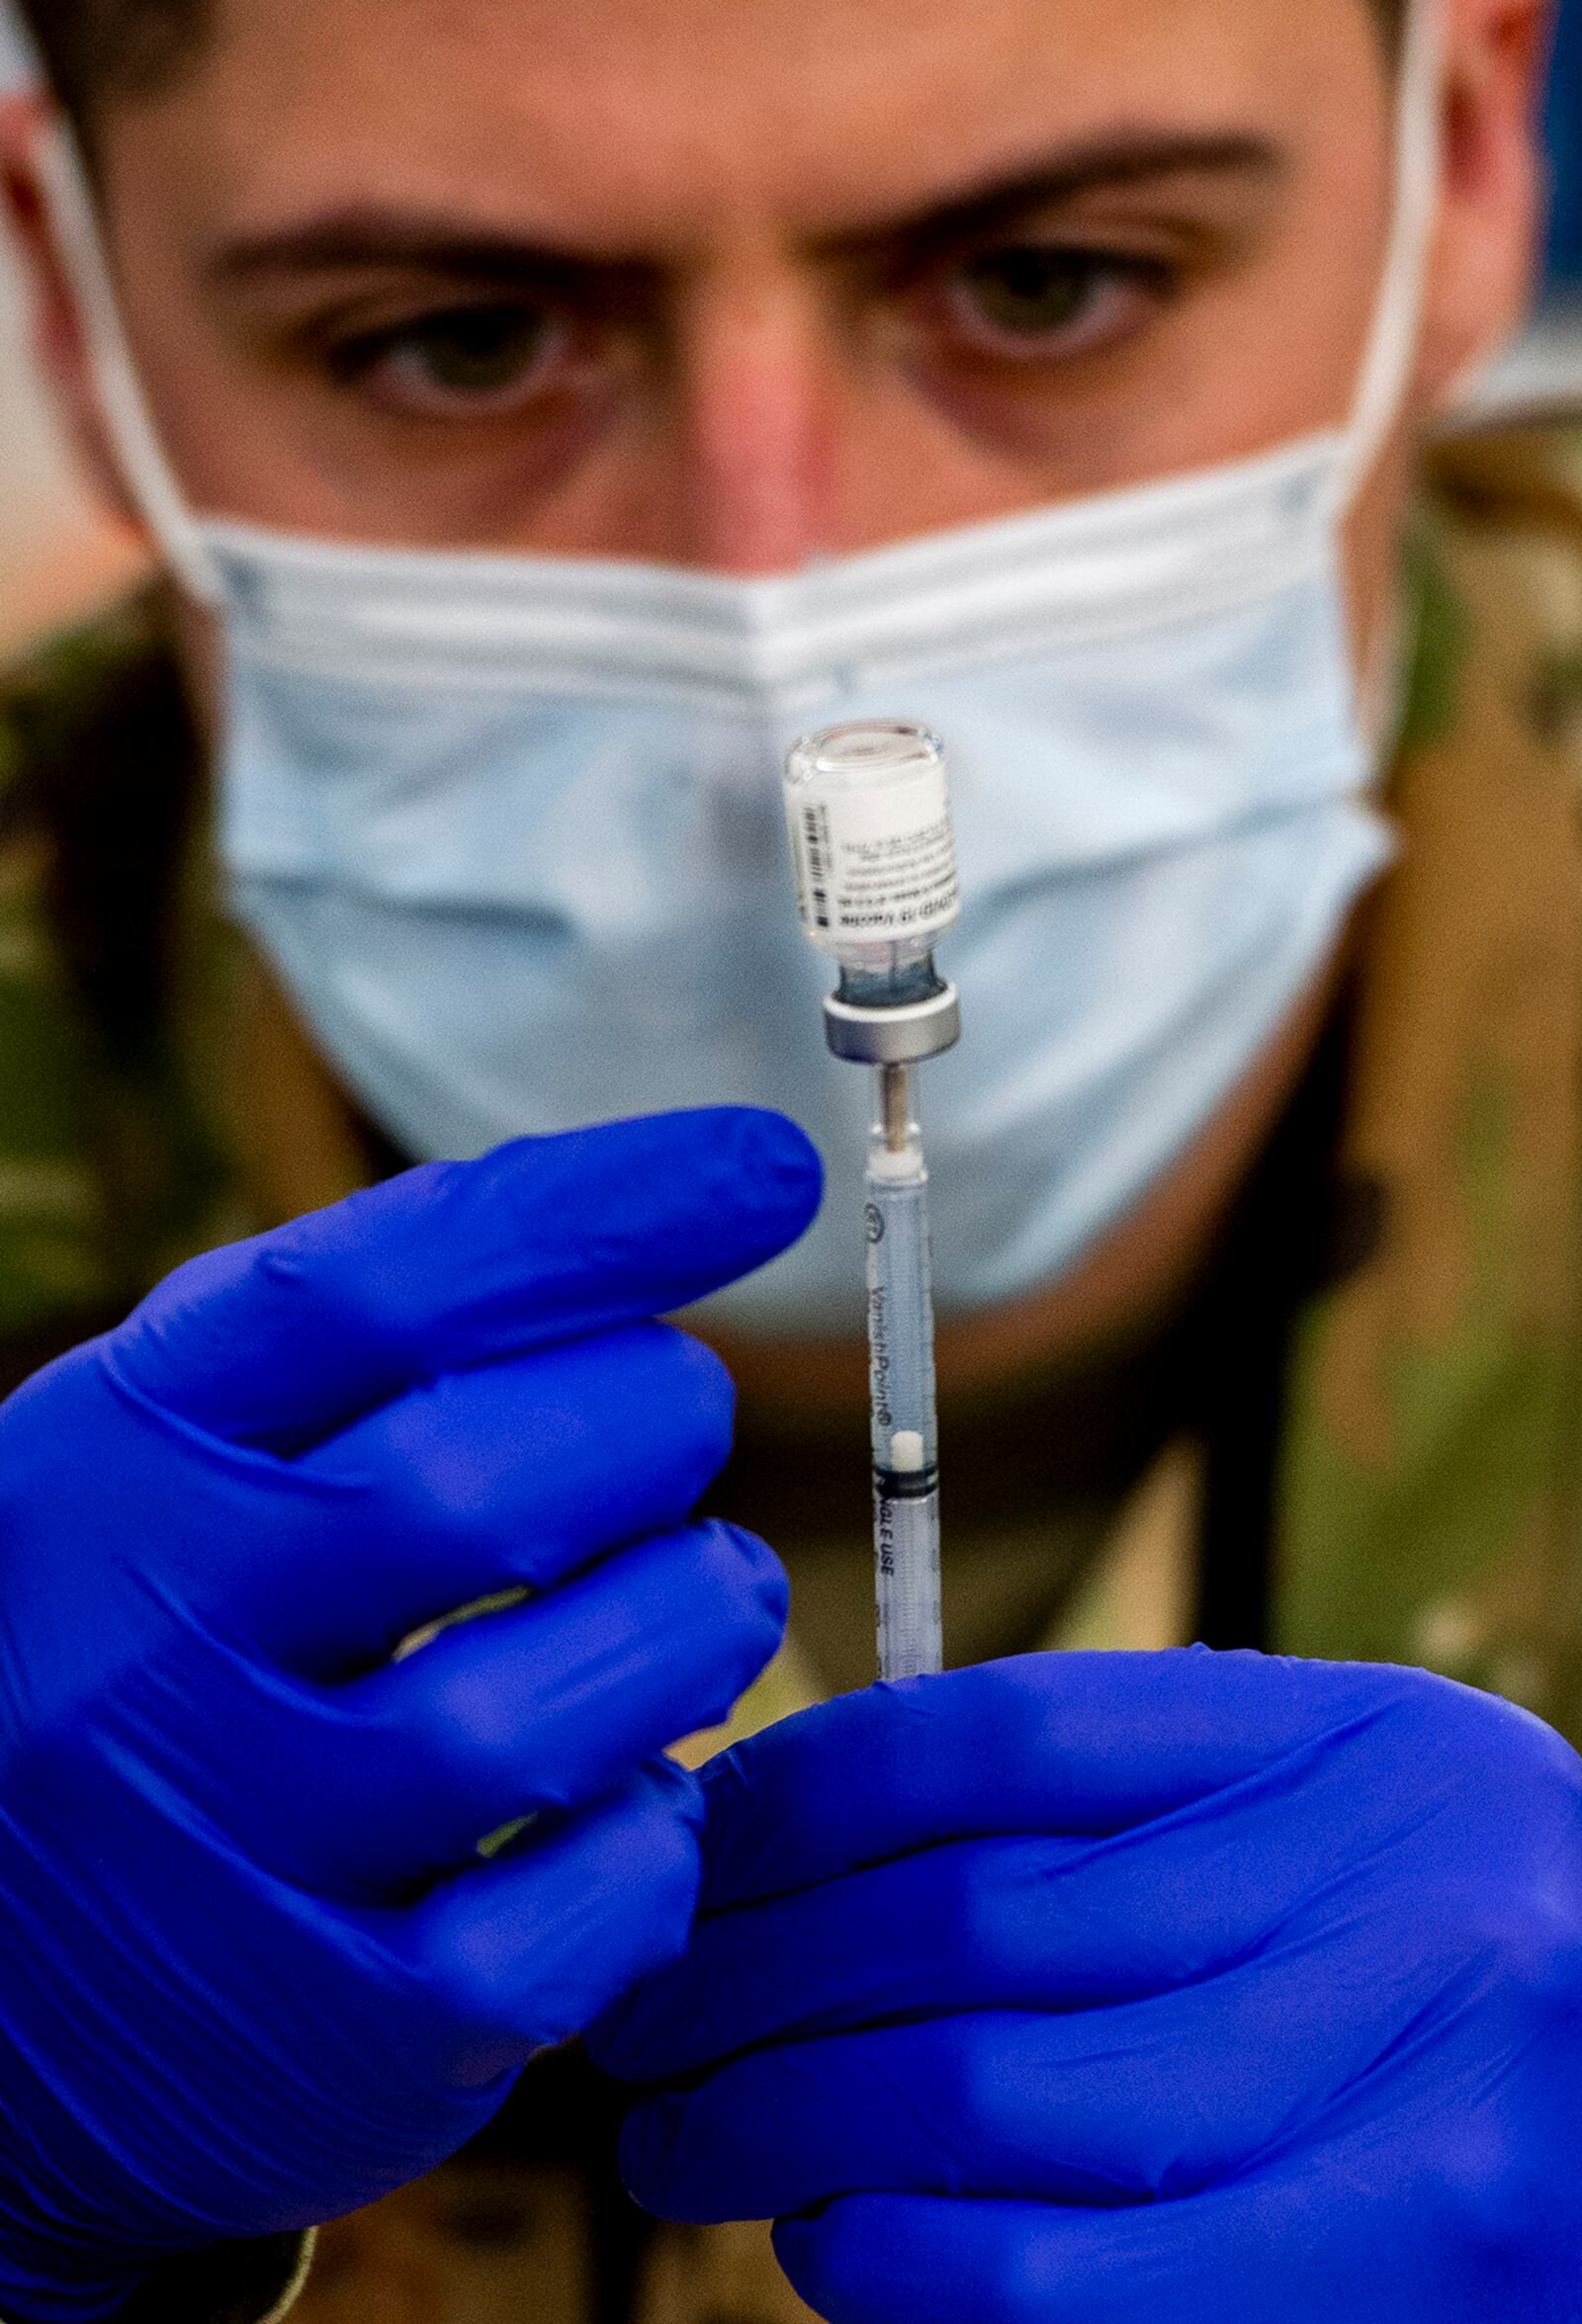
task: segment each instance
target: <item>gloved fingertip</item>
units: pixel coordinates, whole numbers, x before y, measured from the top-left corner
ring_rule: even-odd
[[[775,2221],[771,2233],[771,2242],[775,2257],[794,2287],[798,2287],[798,2275],[805,2272],[812,2257],[819,2221],[827,2205],[820,2205],[810,2211],[786,2216]]]
[[[740,1143],[743,1160],[753,1163],[762,1175],[778,1172],[787,1186],[822,1192],[823,1164],[817,1148],[799,1124],[779,1110],[748,1105],[727,1105],[699,1110],[707,1117],[733,1128]]]
[[[634,2200],[655,2216],[679,2220],[685,2215],[672,2207],[676,2195],[670,2184],[673,2155],[685,2103],[678,2097],[660,2094],[636,2106],[626,2117],[618,2143],[618,2170],[623,2185]]]
[[[750,1586],[767,1621],[778,1637],[783,1635],[789,1619],[790,1601],[790,1583],[785,1567],[771,1547],[755,1534],[723,1520],[716,1520],[715,1528],[747,1568]]]
[[[865,2324],[874,2311],[832,2265],[832,2245],[842,2241],[825,2216],[834,2206],[827,2204],[774,2221],[770,2240],[777,2264],[797,2296],[820,2316],[841,2318],[843,2324]],[[891,2291],[901,2294],[901,2305],[889,2312],[880,2301],[877,2313],[913,2313],[915,2303],[895,2284]]]
[[[583,2043],[588,2056],[599,2072],[618,2082],[637,2085],[647,2078],[639,2071],[630,2070],[631,2044],[628,2030],[635,2021],[641,2025],[648,1980],[644,1980],[615,2001],[583,2031]]]
[[[764,1109],[738,1107],[713,1109],[692,1118],[707,1127],[721,1159],[746,1194],[756,1202],[766,1217],[781,1221],[788,1240],[804,1231],[820,1209],[824,1191],[824,1165],[818,1151],[804,1131],[786,1115]]]
[[[919,2209],[906,2199],[860,2195],[837,2196],[775,2220],[771,2235],[773,2253],[792,2289],[809,2308],[835,2324],[882,2324],[891,2317],[979,2319],[994,2314],[1004,2321],[1019,2312],[1014,2300],[1004,2300],[976,2250],[970,2224],[961,2237],[961,2249],[940,2254],[930,2240],[920,2254],[917,2239]]]
[[[674,1760],[662,1756],[647,1764],[639,1772],[638,1780],[646,1783],[661,1806],[678,1817],[694,1835],[702,1832],[705,1814],[702,1787],[696,1774]]]

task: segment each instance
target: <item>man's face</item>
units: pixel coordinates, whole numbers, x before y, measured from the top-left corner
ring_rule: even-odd
[[[102,144],[107,215],[128,326],[168,450],[199,507],[347,539],[659,559],[738,571],[767,570],[1249,452],[1340,418],[1348,404],[1377,289],[1390,205],[1392,88],[1365,0],[1274,7],[1267,0],[223,0],[214,42],[164,93],[109,110]]]
[[[1396,93],[1367,0],[219,0],[215,39],[161,93],[108,104],[96,126],[108,240],[125,319],[157,426],[197,508],[350,541],[657,559],[743,573],[766,571],[1254,453],[1345,417],[1361,371],[1389,232]],[[1421,410],[1516,312],[1531,258],[1535,173],[1529,118],[1543,0],[1449,0],[1440,208],[1412,403]],[[1205,1136],[1038,1317],[980,1357],[1087,1334],[1155,1299],[1205,1236],[1318,1025],[1322,980]],[[80,336],[37,196],[27,121],[0,114],[0,158],[44,290],[43,341],[82,435],[109,471]],[[1364,497],[1346,544],[1355,635],[1377,639],[1407,470],[1403,429]],[[200,698],[212,640],[195,617],[183,635]]]

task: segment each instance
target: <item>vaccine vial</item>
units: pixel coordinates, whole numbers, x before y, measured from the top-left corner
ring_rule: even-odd
[[[960,895],[944,749],[938,738],[923,727],[883,722],[840,725],[807,736],[790,752],[784,794],[799,910],[810,943],[840,966],[842,997],[870,1005],[898,1005],[926,998],[940,989],[932,964],[933,947],[960,916]]]

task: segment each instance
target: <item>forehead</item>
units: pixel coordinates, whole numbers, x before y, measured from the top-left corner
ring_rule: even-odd
[[[138,142],[155,139],[167,168],[236,214],[314,208],[366,192],[422,205],[491,206],[557,239],[627,243],[712,231],[724,206],[824,232],[912,206],[1074,142],[1144,128],[1246,129],[1309,140],[1358,118],[1360,97],[1380,75],[1365,0],[221,0],[216,35],[195,68],[117,127]]]

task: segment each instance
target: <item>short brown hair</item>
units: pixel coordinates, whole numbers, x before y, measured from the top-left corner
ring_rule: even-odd
[[[59,97],[79,121],[103,97],[152,88],[201,48],[214,13],[214,0],[17,0]],[[1367,0],[1394,54],[1411,0]]]
[[[15,0],[56,92],[69,112],[80,120],[103,97],[154,87],[200,49],[210,28],[214,0]]]

